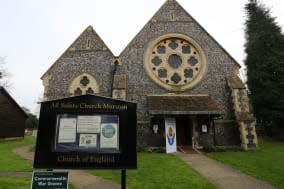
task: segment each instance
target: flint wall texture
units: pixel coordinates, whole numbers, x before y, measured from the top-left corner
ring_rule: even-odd
[[[146,50],[149,42],[162,35],[169,33],[181,33],[186,35],[195,40],[201,47],[205,53],[207,61],[208,67],[207,73],[200,83],[193,88],[185,91],[182,93],[191,94],[209,94],[213,100],[217,102],[221,110],[224,119],[232,119],[231,94],[226,82],[226,77],[233,75],[233,71],[236,63],[214,39],[179,6],[172,2],[168,2],[161,8],[155,16],[151,19],[131,42],[125,50],[120,54],[121,65],[118,73],[127,75],[127,99],[138,103],[138,121],[143,122],[143,126],[137,128],[139,133],[144,133],[143,138],[138,134],[138,138],[141,142],[145,141],[145,138],[149,138],[147,141],[154,137],[149,130],[151,130],[149,119],[150,115],[147,114],[146,99],[146,94],[161,94],[168,93],[168,91],[160,87],[151,80],[145,71],[144,66],[144,53]],[[208,134],[204,134],[200,137],[201,143],[207,142],[211,144],[213,143],[212,133],[209,132]],[[174,14],[175,20],[171,20],[172,16],[169,14]],[[144,125],[148,120],[148,127]],[[148,137],[145,137],[145,132],[148,133]],[[223,144],[227,141],[218,141]]]
[[[127,78],[126,99],[137,103],[138,129],[138,143],[142,143],[150,145],[159,145],[163,138],[162,134],[154,135],[150,123],[150,116],[147,111],[146,98],[147,94],[162,94],[170,92],[155,84],[147,74],[144,68],[144,54],[149,43],[153,40],[162,35],[170,33],[180,33],[188,36],[196,41],[203,50],[207,59],[208,69],[206,74],[200,83],[193,88],[182,92],[184,94],[209,94],[214,101],[218,104],[225,120],[233,119],[231,101],[231,93],[226,82],[226,77],[233,75],[233,71],[237,64],[219,44],[175,1],[168,0],[136,36],[123,51],[119,57],[120,64],[117,70],[117,74],[125,74]],[[110,96],[111,93],[112,71],[114,67],[112,63],[114,58],[112,54],[92,29],[87,28],[80,36],[46,74],[50,76],[49,83],[46,92],[48,95],[49,100],[69,96],[68,88],[71,81],[77,76],[84,73],[88,73],[94,77],[98,83],[99,87],[99,95]],[[207,134],[203,134],[200,138],[202,144],[205,140],[212,144],[212,131]],[[86,49],[86,41],[91,40],[91,47]],[[219,144],[226,144],[226,141],[219,140]],[[240,134],[235,131],[235,135]],[[222,132],[217,134],[222,136]]]

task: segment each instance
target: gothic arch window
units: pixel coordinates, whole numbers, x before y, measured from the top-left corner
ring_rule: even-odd
[[[89,74],[85,73],[83,74],[82,74],[73,79],[69,86],[69,92],[71,96],[74,96],[86,94],[94,94],[99,93],[99,87],[94,77]]]
[[[168,90],[173,91],[183,91],[187,89],[192,88],[200,82],[204,76],[207,70],[207,65],[205,55],[203,51],[199,45],[192,39],[185,35],[176,33],[168,33],[170,34],[163,35],[152,41],[148,45],[144,55],[144,67],[147,73],[152,80],[159,85]]]

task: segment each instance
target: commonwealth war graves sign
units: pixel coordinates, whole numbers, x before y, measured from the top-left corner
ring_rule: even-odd
[[[34,168],[61,169],[91,169],[95,168],[110,169],[134,169],[137,167],[136,146],[136,104],[130,102],[92,95],[84,95],[57,100],[42,102],[41,108],[36,148],[34,166]]]
[[[33,172],[32,182],[31,187],[33,189],[68,189],[68,172]]]

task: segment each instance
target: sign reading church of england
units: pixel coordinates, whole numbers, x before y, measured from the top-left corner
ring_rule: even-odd
[[[134,103],[103,97],[91,95],[84,95],[64,99],[44,102],[41,104],[41,108],[36,148],[34,166],[36,168],[50,168],[77,169],[87,168],[134,169],[137,167],[136,144],[136,104]]]
[[[166,140],[166,152],[168,153],[172,153],[177,151],[176,140],[176,122],[175,118],[166,118],[165,121],[165,130],[166,134],[165,132]]]

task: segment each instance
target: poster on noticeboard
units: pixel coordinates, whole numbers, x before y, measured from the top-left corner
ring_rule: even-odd
[[[83,150],[87,151],[94,150],[113,149],[113,153],[114,152],[119,150],[119,136],[118,138],[119,130],[119,115],[78,115],[66,114],[62,114],[57,116],[58,121],[57,126],[57,139],[55,143],[55,151],[66,151]]]

